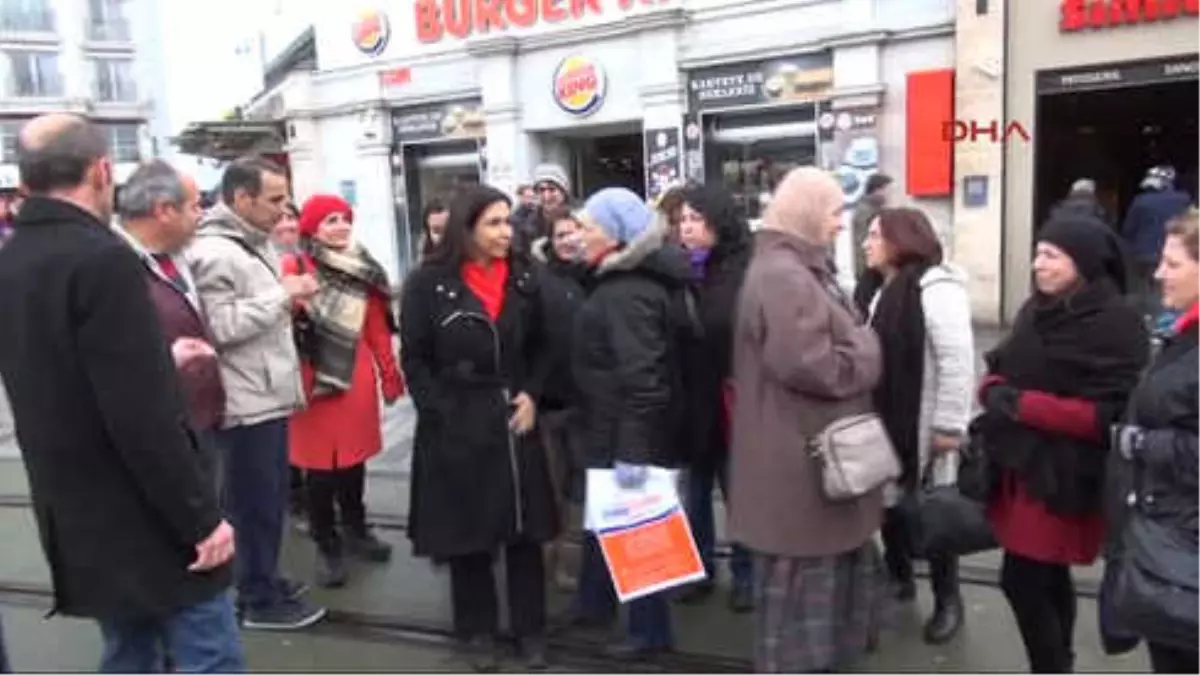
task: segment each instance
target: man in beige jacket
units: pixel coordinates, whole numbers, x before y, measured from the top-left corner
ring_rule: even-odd
[[[280,277],[278,257],[268,240],[289,199],[287,181],[283,169],[261,158],[246,158],[230,164],[221,183],[221,201],[204,216],[188,256],[197,291],[206,312],[217,349],[226,398],[224,422],[219,438],[225,454],[227,508],[237,532],[236,576],[245,627],[278,630],[300,629],[320,621],[327,611],[299,600],[305,587],[282,580],[277,569],[287,501],[288,477],[288,419],[304,402],[292,329],[293,303],[313,297],[318,285],[312,276]]]

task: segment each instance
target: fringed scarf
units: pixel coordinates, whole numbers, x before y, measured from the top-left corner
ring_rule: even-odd
[[[393,331],[396,327],[391,312],[391,290],[385,270],[365,249],[356,246],[339,252],[313,241],[311,253],[320,290],[306,309],[311,325],[309,354],[302,355],[315,367],[315,396],[348,391],[352,385],[357,347],[360,341],[371,293],[375,293],[387,300]]]

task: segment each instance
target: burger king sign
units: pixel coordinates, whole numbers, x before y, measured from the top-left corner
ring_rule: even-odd
[[[569,56],[562,61],[555,70],[553,78],[553,95],[556,103],[566,112],[581,117],[594,113],[603,103],[606,87],[606,78],[602,66],[591,59],[580,56]]]
[[[390,26],[386,13],[376,9],[370,9],[360,13],[357,19],[352,25],[352,40],[357,49],[368,56],[378,56],[386,49],[390,36]]]

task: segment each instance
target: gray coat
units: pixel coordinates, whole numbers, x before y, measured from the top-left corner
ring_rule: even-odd
[[[187,259],[215,340],[226,396],[225,427],[250,425],[285,418],[303,406],[304,399],[292,329],[291,300],[279,280],[279,260],[265,233],[252,228],[224,205],[219,203],[203,219],[195,241],[187,252]]]
[[[871,411],[871,393],[882,371],[880,345],[872,329],[862,324],[848,299],[836,298],[830,288],[837,286],[826,260],[826,250],[784,233],[766,230],[758,235],[757,249],[745,277],[733,340],[735,397],[731,459],[731,527],[733,539],[759,552],[792,557],[824,557],[848,552],[865,544],[880,525],[882,513],[882,488],[853,501],[831,503],[823,496],[819,467],[807,450],[807,442],[832,422],[844,416]]]

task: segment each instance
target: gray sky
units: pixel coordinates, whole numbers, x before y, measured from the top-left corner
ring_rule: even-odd
[[[276,0],[202,0],[198,2],[182,2],[175,0],[159,0],[163,32],[164,63],[166,67],[167,95],[172,131],[177,133],[190,122],[216,119],[258,91],[261,75],[251,64],[257,60],[251,57],[239,57],[236,53],[239,43],[247,43],[256,49],[257,44],[253,38],[258,27],[264,24]]]

